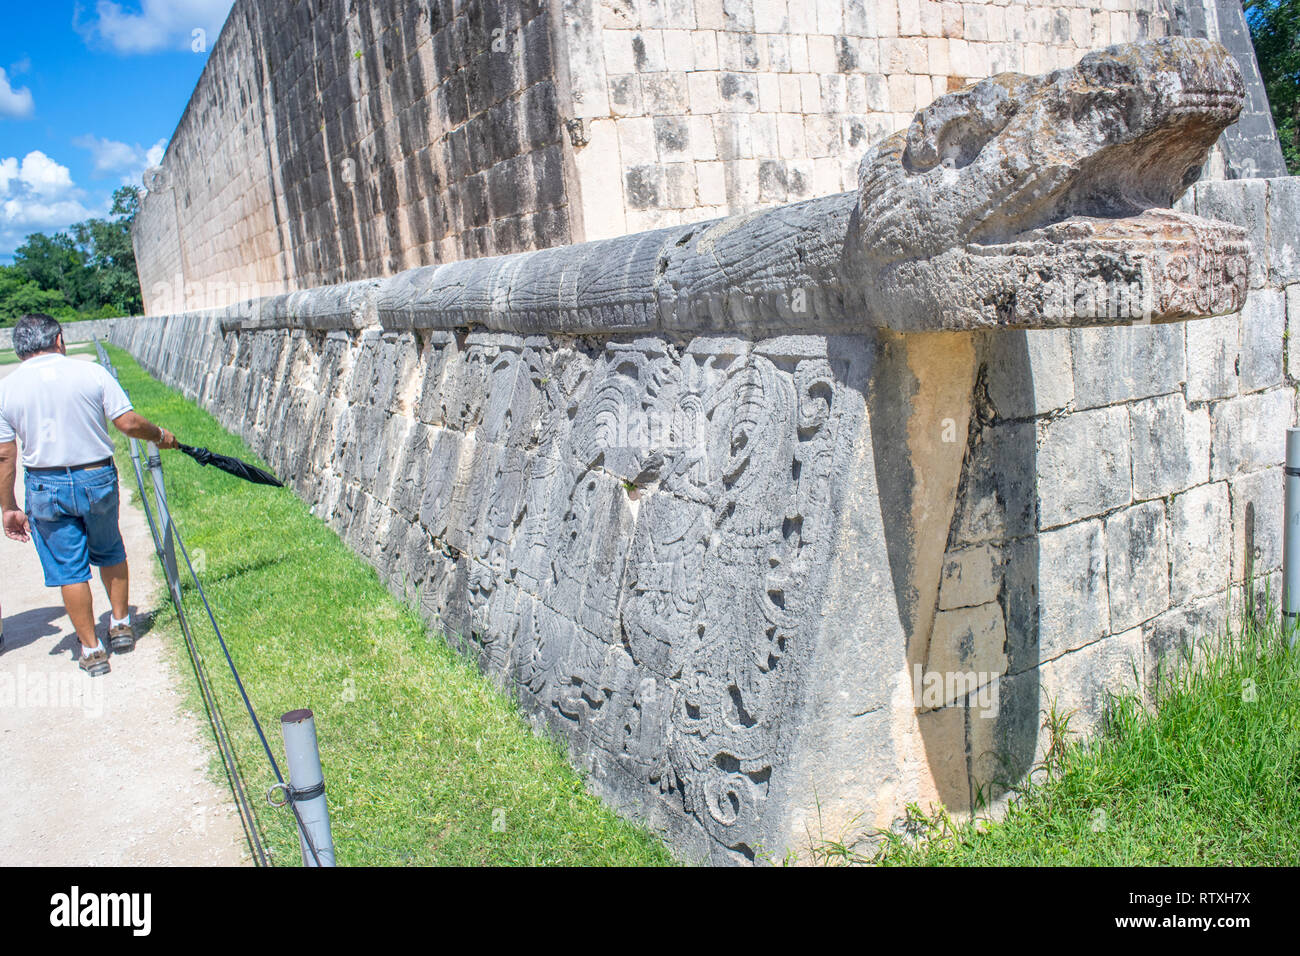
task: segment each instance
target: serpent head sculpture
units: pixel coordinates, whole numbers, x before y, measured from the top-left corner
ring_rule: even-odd
[[[1109,48],[1086,56],[1076,66],[1036,77],[1003,73],[941,97],[917,114],[908,128],[879,141],[859,165],[857,237],[853,254],[864,271],[862,286],[870,312],[890,316],[890,326],[909,331],[1164,321],[1235,311],[1243,304],[1247,286],[1247,244],[1243,229],[1168,209],[1198,176],[1216,139],[1241,111],[1246,89],[1239,69],[1229,52],[1212,40],[1167,38]]]

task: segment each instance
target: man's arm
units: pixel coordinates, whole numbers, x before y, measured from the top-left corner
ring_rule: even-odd
[[[114,425],[124,434],[130,437],[157,444],[160,449],[173,449],[177,447],[177,440],[172,433],[154,424],[134,411],[128,411],[112,420]]]
[[[29,540],[28,518],[18,507],[15,494],[15,480],[18,455],[18,447],[16,441],[0,442],[0,509],[3,513],[3,525],[6,536],[18,541],[25,542]]]

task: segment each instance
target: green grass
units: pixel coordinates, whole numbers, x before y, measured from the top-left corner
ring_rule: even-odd
[[[384,588],[377,576],[288,490],[251,485],[173,453],[164,454],[170,506],[201,578],[259,716],[280,759],[279,714],[309,706],[315,714],[340,865],[424,864],[663,865],[673,860],[654,835],[617,817],[586,790],[558,743],[533,735],[512,702]],[[173,430],[183,441],[255,461],[247,447],[191,402],[150,378],[123,350],[109,349],[121,380],[141,413]],[[195,592],[187,593],[188,612],[238,751],[241,768],[257,800],[274,781]],[[259,807],[261,825],[281,864],[298,862],[297,841],[288,811]],[[158,613],[152,635],[162,634],[185,659],[178,623],[168,603]],[[124,441],[117,454],[125,475],[131,472]],[[202,713],[196,688],[189,704]]]
[[[1288,650],[1275,612],[1261,617],[1272,624],[1243,623],[1235,633],[1221,636],[1195,667],[1186,665],[1155,689],[1151,708],[1132,695],[1114,698],[1102,733],[1085,745],[1068,731],[1069,714],[1048,713],[1044,726],[1051,742],[1035,783],[1019,790],[1002,821],[956,821],[942,812],[928,815],[912,807],[903,833],[876,834],[857,847],[825,844],[818,853],[824,861],[876,862],[892,865],[1004,866],[1081,865],[1295,866],[1300,860],[1300,648]]]

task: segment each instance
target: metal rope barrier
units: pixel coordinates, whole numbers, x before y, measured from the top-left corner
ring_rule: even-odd
[[[234,752],[224,717],[220,710],[184,609],[181,584],[173,543],[178,545],[246,709],[277,782],[267,793],[267,804],[274,807],[290,806],[304,845],[304,864],[309,853],[314,866],[334,865],[332,844],[319,849],[297,804],[323,797],[323,783],[299,789],[286,782],[259,720],[180,534],[167,507],[159,451],[150,443],[147,463],[153,478],[157,517],[149,505],[138,441],[128,437],[131,458],[141,502],[190,657],[236,801],[238,811],[257,865],[266,866],[269,860]],[[95,338],[99,363],[116,379],[118,374],[100,340]],[[281,803],[272,802],[271,795],[280,790],[286,799]],[[310,720],[310,712],[295,711],[285,717],[306,713]]]

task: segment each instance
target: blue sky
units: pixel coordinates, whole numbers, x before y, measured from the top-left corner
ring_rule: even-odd
[[[32,232],[53,232],[91,216],[107,216],[112,190],[126,182],[139,183],[144,169],[157,162],[180,117],[233,0],[90,0],[81,3],[58,0],[0,0],[0,201],[0,262],[11,262],[13,250]]]

